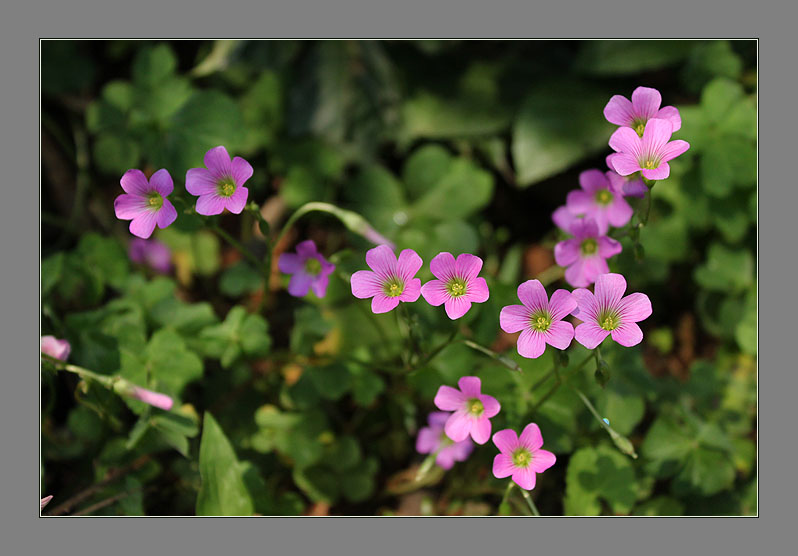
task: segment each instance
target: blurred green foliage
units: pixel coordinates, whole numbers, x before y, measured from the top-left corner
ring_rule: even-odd
[[[43,492],[56,495],[51,508],[116,471],[124,473],[92,494],[91,502],[112,500],[94,512],[105,515],[464,514],[495,513],[505,485],[489,472],[495,449],[490,442],[447,473],[415,485],[415,439],[439,386],[473,374],[502,405],[492,430],[538,423],[557,464],[539,477],[533,496],[544,515],[756,515],[757,191],[756,47],[753,41],[115,41],[44,41],[42,47],[43,146],[41,307],[43,333],[70,340],[72,363],[170,395],[176,402],[168,413],[72,377],[42,371]],[[550,216],[586,168],[604,168],[612,126],[603,119],[602,108],[614,93],[628,97],[638,84],[659,88],[665,105],[676,105],[684,123],[674,137],[688,141],[692,148],[671,163],[671,177],[652,188],[651,217],[639,236],[646,256],[638,262],[630,237],[610,268],[627,276],[630,290],[648,293],[655,311],[643,324],[646,340],[634,348],[604,345],[610,380],[603,388],[596,384],[592,361],[569,379],[637,450],[638,460],[621,453],[571,389],[562,387],[537,409],[542,392],[531,388],[549,371],[552,355],[525,361],[497,325],[500,307],[517,303],[516,286],[548,269],[557,235]],[[377,315],[351,295],[348,275],[363,268],[368,242],[323,212],[305,216],[288,237],[291,243],[311,237],[337,266],[324,299],[289,297],[277,272],[268,280],[190,212],[192,200],[184,191],[185,170],[201,166],[205,151],[219,144],[253,164],[249,201],[255,202],[276,232],[292,211],[308,202],[326,202],[358,213],[400,248],[414,248],[426,262],[418,277],[431,279],[427,262],[440,251],[480,255],[492,296],[455,323],[422,300],[408,307],[420,355],[429,354],[457,327],[470,339],[499,351],[523,368],[520,374],[459,342],[407,373],[400,366],[408,331],[394,314]],[[172,249],[173,273],[164,277],[127,259],[128,224],[112,217],[119,176],[129,168],[168,169],[174,180],[178,222],[155,235]],[[267,249],[250,215],[214,217],[226,230],[262,258]],[[588,352],[574,343],[563,375],[576,368]],[[407,494],[422,489],[422,505],[406,509]],[[509,503],[504,512],[523,512]]]

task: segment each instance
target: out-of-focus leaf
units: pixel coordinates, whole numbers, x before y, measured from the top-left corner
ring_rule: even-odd
[[[626,75],[648,70],[653,70],[673,65],[686,58],[696,44],[694,41],[650,40],[637,41],[624,40],[600,41],[584,42],[575,62],[575,67],[582,72],[589,74],[604,75]],[[631,91],[624,95],[629,97]]]
[[[571,456],[566,475],[565,515],[600,515],[601,509],[599,498],[604,499],[617,514],[629,514],[636,499],[636,479],[634,470],[628,458],[607,446],[602,445],[595,448],[581,448]]]

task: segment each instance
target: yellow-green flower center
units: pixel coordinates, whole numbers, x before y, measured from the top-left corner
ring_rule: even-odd
[[[527,448],[523,447],[518,447],[512,454],[512,460],[515,467],[526,468],[531,464],[532,458],[532,454]]]
[[[602,205],[607,205],[611,203],[613,199],[613,194],[609,190],[603,189],[596,192],[595,198],[598,203]]]
[[[633,128],[638,135],[640,137],[644,136],[643,135],[646,123],[642,120],[635,120],[632,125]]]
[[[403,292],[404,288],[404,283],[398,278],[392,278],[384,284],[383,289],[386,295],[390,297],[396,297],[400,296]]]
[[[599,315],[598,322],[601,328],[608,331],[611,331],[619,327],[621,323],[619,316],[617,313],[609,311],[602,311]]]
[[[596,239],[589,238],[582,241],[581,246],[581,250],[584,255],[591,255],[596,253],[598,249],[598,245]]]
[[[305,263],[305,271],[309,274],[314,275],[318,275],[321,271],[322,267],[320,262],[315,258],[308,258]]]
[[[148,207],[156,210],[161,208],[163,206],[164,200],[160,194],[156,192],[149,192],[147,202]]]
[[[659,165],[659,161],[654,159],[646,159],[643,163],[642,167],[645,169],[656,169]]]
[[[217,187],[217,192],[219,196],[226,197],[230,197],[234,194],[236,190],[236,186],[232,178],[225,178],[218,182]]]
[[[471,414],[478,417],[481,416],[484,411],[484,405],[480,400],[476,398],[471,398],[473,399],[468,400],[468,409]]]
[[[546,311],[540,311],[533,314],[530,320],[531,327],[535,330],[541,332],[545,332],[550,327],[551,323],[551,317]]]
[[[465,294],[467,289],[465,281],[460,278],[453,278],[446,284],[446,289],[450,296],[455,297],[459,297]]]

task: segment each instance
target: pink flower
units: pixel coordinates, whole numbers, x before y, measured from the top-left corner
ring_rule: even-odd
[[[608,173],[608,177],[611,181],[616,182],[621,184],[621,190],[624,196],[631,197],[644,198],[648,189],[639,173],[631,174],[627,176],[620,176],[612,165],[611,161],[614,153],[606,156],[606,162],[612,173]]]
[[[552,219],[556,226],[568,234],[572,234],[571,228],[575,222],[580,221],[585,217],[585,213],[573,213],[566,204],[557,208],[552,214]]]
[[[594,282],[598,275],[609,272],[609,268],[605,259],[620,253],[622,249],[620,242],[599,233],[597,223],[589,217],[574,223],[571,228],[574,238],[565,240],[556,244],[554,253],[556,262],[559,266],[566,267],[565,277],[569,284],[575,287],[584,287]]]
[[[319,253],[313,240],[306,240],[296,246],[296,253],[286,253],[279,255],[278,266],[280,271],[289,274],[293,274],[288,287],[289,294],[296,297],[305,297],[311,288],[318,298],[324,298],[329,281],[329,275],[335,270],[335,265],[329,262]]]
[[[422,454],[429,454],[437,452],[436,464],[447,471],[452,468],[455,462],[466,460],[472,451],[474,446],[470,438],[454,443],[445,436],[444,429],[445,424],[451,414],[447,412],[431,412],[428,417],[429,427],[425,427],[419,430],[416,442],[416,450]]]
[[[65,362],[71,352],[71,347],[68,341],[56,339],[54,336],[49,335],[40,337],[40,352]]]
[[[188,170],[186,177],[186,188],[190,194],[199,196],[196,205],[196,212],[202,215],[219,215],[226,209],[235,214],[241,213],[246,203],[248,196],[248,189],[242,185],[253,175],[253,168],[247,161],[240,157],[231,158],[224,146],[218,146],[207,151],[204,157],[205,168],[193,168]]]
[[[483,261],[479,257],[469,254],[460,254],[456,260],[450,252],[441,252],[430,261],[430,270],[437,280],[432,280],[424,284],[421,288],[421,294],[430,305],[437,306],[444,304],[446,312],[450,319],[455,320],[466,314],[470,309],[472,302],[479,303],[485,302],[489,296],[489,290],[485,279],[477,276],[482,268]]]
[[[373,271],[356,271],[351,278],[351,285],[353,296],[362,299],[372,297],[372,311],[376,314],[388,312],[397,307],[400,301],[405,302],[415,302],[420,295],[421,285],[420,279],[414,277],[424,263],[418,254],[411,249],[406,249],[401,252],[397,261],[394,251],[387,245],[380,245],[366,252],[366,262]]]
[[[610,164],[620,175],[625,176],[640,171],[645,179],[658,180],[666,179],[671,171],[667,162],[688,150],[690,144],[682,140],[669,141],[673,132],[669,121],[654,118],[647,122],[642,138],[630,128],[624,127],[618,128],[609,139],[609,146],[617,152],[610,156]]]
[[[624,346],[629,347],[636,345],[642,341],[643,333],[636,323],[649,317],[652,312],[651,302],[645,294],[635,292],[623,298],[627,285],[625,279],[621,274],[609,273],[597,277],[595,285],[595,294],[586,289],[575,289],[572,294],[576,300],[578,307],[574,315],[583,322],[575,328],[575,340],[589,349],[594,349],[610,334],[613,340]]]
[[[567,290],[559,289],[554,292],[550,302],[543,285],[537,279],[526,281],[518,286],[517,294],[523,305],[512,305],[503,307],[500,313],[500,327],[507,333],[521,332],[517,345],[518,353],[525,358],[536,358],[543,354],[547,343],[560,350],[567,349],[575,335],[572,323],[561,320],[577,307],[576,301]]]
[[[582,172],[579,177],[581,189],[572,191],[568,194],[566,205],[571,214],[584,214],[595,219],[600,235],[604,235],[609,231],[609,226],[622,227],[628,223],[633,213],[631,206],[626,202],[622,188],[625,180],[613,171],[604,173],[597,169],[593,169]]]
[[[172,408],[173,402],[172,398],[164,394],[148,390],[140,387],[134,386],[128,393],[129,396],[152,406],[168,411]]]
[[[444,429],[447,436],[454,442],[461,442],[469,436],[478,444],[484,444],[490,439],[491,425],[490,419],[499,413],[500,403],[493,397],[481,394],[481,380],[477,377],[467,376],[459,379],[458,384],[460,390],[444,385],[440,387],[434,399],[435,405],[441,410],[454,412],[446,421]]]
[[[493,473],[495,477],[500,478],[511,476],[513,481],[521,488],[527,490],[534,489],[536,482],[536,473],[541,473],[553,466],[556,461],[556,456],[551,452],[541,449],[543,441],[538,425],[530,423],[523,430],[520,437],[511,429],[505,429],[497,432],[493,437],[493,441],[501,453],[495,456],[493,464]]]
[[[160,169],[152,175],[149,181],[141,170],[131,168],[121,177],[120,184],[126,193],[117,197],[114,202],[115,215],[122,220],[131,220],[129,227],[130,232],[135,236],[146,239],[150,237],[156,225],[163,230],[177,219],[177,212],[172,204],[166,198],[173,190],[173,180],[166,169]]]
[[[53,495],[49,495],[49,496],[40,499],[40,510],[42,510],[46,507],[53,497]]]
[[[642,136],[647,122],[654,118],[666,120],[671,123],[673,133],[681,128],[681,118],[678,110],[672,106],[667,106],[660,109],[662,99],[658,90],[642,86],[633,90],[631,103],[627,98],[615,94],[604,108],[604,115],[609,122],[617,125],[632,128],[638,135]]]
[[[157,240],[152,239],[148,240],[139,238],[135,238],[129,243],[128,254],[129,258],[134,262],[141,264],[145,264],[161,274],[168,274],[171,270],[171,251],[167,245]]]

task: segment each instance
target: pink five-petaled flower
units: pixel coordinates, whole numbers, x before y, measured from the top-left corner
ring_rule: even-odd
[[[669,141],[673,132],[671,123],[666,120],[654,118],[647,122],[642,138],[630,128],[620,127],[610,136],[609,145],[617,153],[610,155],[609,164],[619,175],[626,176],[640,171],[644,178],[651,180],[663,180],[669,176],[670,170],[668,162],[688,150],[690,144],[685,141],[679,140]]]
[[[681,128],[681,119],[678,109],[672,106],[660,107],[662,99],[658,90],[640,86],[633,91],[630,101],[621,95],[614,95],[604,108],[604,116],[610,123],[631,128],[641,137],[648,121],[655,118],[665,120],[671,123],[673,133]]]
[[[512,305],[503,307],[500,313],[500,327],[507,333],[521,332],[517,344],[518,353],[525,358],[536,358],[543,354],[547,343],[560,350],[566,349],[570,344],[574,336],[573,324],[562,320],[578,306],[568,290],[558,289],[552,294],[550,302],[543,285],[537,279],[526,281],[518,286],[517,294],[523,305]]]
[[[171,251],[168,246],[158,240],[135,238],[129,243],[128,252],[129,258],[134,262],[141,264],[145,264],[161,274],[168,274],[171,270]]]
[[[428,303],[434,306],[445,305],[445,310],[450,319],[455,320],[466,314],[470,309],[472,302],[483,303],[489,298],[489,290],[485,279],[478,276],[483,264],[483,260],[474,255],[465,253],[458,256],[456,260],[450,252],[441,252],[430,261],[430,270],[437,279],[425,283],[421,288],[421,294]]]
[[[574,222],[571,227],[574,238],[561,241],[556,244],[554,253],[556,262],[559,266],[566,267],[565,277],[569,284],[575,287],[585,287],[594,282],[597,276],[609,272],[609,268],[605,259],[620,253],[622,249],[620,242],[604,235],[600,235],[595,221],[591,217]]]
[[[186,188],[189,193],[199,197],[196,203],[196,212],[202,215],[219,215],[226,209],[232,213],[238,214],[242,212],[248,197],[248,189],[242,185],[253,175],[253,168],[247,161],[240,157],[231,158],[223,145],[208,150],[204,156],[204,163],[207,168],[193,168],[188,170],[186,177]]]
[[[519,438],[513,429],[505,429],[497,432],[493,437],[493,441],[501,453],[495,456],[493,464],[493,475],[498,478],[505,478],[511,475],[513,481],[521,488],[527,490],[534,489],[536,482],[536,473],[541,473],[555,464],[557,458],[553,453],[542,449],[543,441],[538,425],[531,423],[524,428]]]
[[[335,270],[335,265],[329,262],[319,253],[313,240],[306,240],[296,245],[296,253],[284,253],[279,256],[278,265],[280,271],[289,274],[293,274],[288,287],[289,294],[296,297],[305,297],[311,288],[318,298],[322,298],[326,295],[326,291],[329,281],[329,275]]]
[[[372,297],[372,311],[376,314],[388,312],[397,307],[400,302],[415,302],[420,295],[421,285],[420,279],[414,277],[423,264],[421,257],[411,249],[406,249],[401,252],[397,261],[393,250],[387,245],[380,245],[366,252],[366,261],[372,271],[356,271],[351,278],[351,288],[354,296],[361,299]]]
[[[458,384],[460,390],[444,385],[440,387],[434,399],[435,406],[444,411],[455,411],[446,421],[444,429],[446,434],[452,441],[457,442],[465,440],[469,435],[478,444],[484,444],[490,439],[491,427],[490,418],[494,417],[500,411],[500,404],[495,398],[481,393],[481,380],[477,377],[467,376],[459,379]]]
[[[604,173],[596,169],[583,171],[578,178],[582,190],[571,191],[567,197],[566,205],[571,214],[583,214],[594,219],[598,227],[599,234],[604,235],[608,232],[609,226],[621,227],[628,223],[633,213],[632,209],[625,199],[622,188],[625,180],[614,172],[608,172]],[[613,175],[618,179],[611,179]]]
[[[131,168],[121,177],[120,183],[125,193],[117,197],[114,202],[115,215],[122,220],[131,220],[129,227],[130,232],[135,236],[146,239],[150,237],[156,225],[163,230],[177,219],[177,212],[173,205],[166,198],[174,189],[172,178],[166,169],[160,169],[152,175],[149,181],[141,170]]]
[[[649,317],[653,310],[648,296],[642,293],[634,293],[623,297],[627,286],[624,276],[614,273],[608,273],[597,277],[595,285],[595,294],[586,289],[575,289],[572,294],[576,300],[578,308],[573,314],[583,322],[575,328],[575,339],[586,348],[594,349],[610,334],[613,340],[624,346],[629,347],[636,345],[642,341],[643,333],[636,323]]]
[[[40,352],[65,362],[71,352],[71,346],[67,340],[60,340],[50,335],[40,337]]]
[[[428,417],[428,426],[419,430],[416,442],[416,450],[422,454],[429,454],[437,452],[435,461],[438,466],[446,470],[451,469],[455,462],[466,460],[472,451],[474,446],[470,438],[454,443],[444,434],[444,427],[446,422],[451,414],[447,412],[431,412]]]

